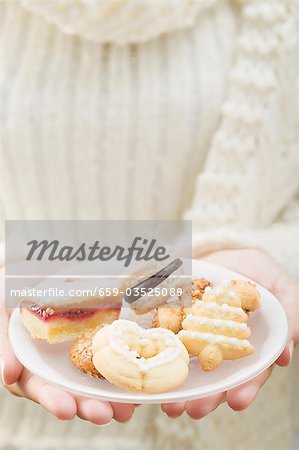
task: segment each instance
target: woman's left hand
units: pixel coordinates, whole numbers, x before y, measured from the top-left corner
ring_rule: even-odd
[[[221,265],[240,273],[254,280],[272,292],[281,302],[284,307],[289,323],[289,340],[283,352],[275,363],[280,366],[288,366],[291,362],[293,350],[299,339],[299,325],[298,321],[299,313],[299,284],[288,276],[284,270],[278,265],[264,252],[257,250],[225,250],[212,253],[203,258],[205,261]],[[236,411],[240,411],[246,408],[253,402],[262,386],[270,376],[273,368],[273,366],[267,369],[255,378],[231,390],[206,398],[181,403],[163,404],[160,408],[171,418],[179,417],[185,410],[192,419],[200,419],[214,410],[222,403],[226,401],[231,408]]]
[[[40,404],[50,413],[61,420],[72,420],[76,415],[82,419],[89,421],[98,425],[105,425],[109,423],[113,420],[123,423],[128,421],[134,413],[136,405],[130,404],[123,404],[98,400],[93,398],[83,397],[73,394],[57,387],[51,385],[42,379],[28,371],[16,358],[11,348],[8,336],[8,330],[9,314],[12,310],[9,311],[5,306],[4,268],[0,268],[0,381],[11,394],[22,397]]]

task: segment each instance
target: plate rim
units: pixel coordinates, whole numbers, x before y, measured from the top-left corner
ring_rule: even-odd
[[[261,289],[265,291],[273,297],[277,303],[281,313],[281,320],[283,317],[284,323],[284,338],[275,353],[271,354],[268,358],[264,357],[264,361],[259,370],[250,370],[250,364],[248,367],[248,376],[243,376],[237,381],[229,383],[225,387],[213,388],[213,385],[202,394],[196,394],[196,386],[180,393],[175,390],[159,394],[134,393],[123,390],[123,392],[111,392],[106,395],[99,387],[99,393],[93,392],[89,392],[90,389],[94,390],[94,388],[90,388],[81,385],[81,389],[76,388],[77,383],[71,381],[68,385],[65,383],[47,376],[47,373],[43,373],[36,367],[30,367],[26,360],[22,355],[15,343],[13,335],[15,321],[21,321],[20,308],[15,308],[9,320],[8,329],[8,337],[14,353],[17,358],[23,366],[33,374],[41,378],[52,385],[63,389],[68,392],[79,395],[106,401],[125,403],[153,404],[172,403],[208,397],[234,388],[256,377],[274,363],[280,355],[285,347],[288,339],[288,322],[286,314],[283,307],[278,299],[267,289],[252,279],[218,264],[211,263],[201,260],[192,260],[193,263],[207,266],[214,269],[218,267],[222,272],[225,271],[235,277],[252,281]]]

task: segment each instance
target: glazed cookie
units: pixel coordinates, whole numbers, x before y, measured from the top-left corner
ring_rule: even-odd
[[[83,372],[88,374],[92,376],[100,378],[102,376],[94,366],[92,359],[92,342],[93,338],[97,332],[101,327],[94,328],[96,329],[91,329],[77,337],[74,342],[71,348],[70,355],[71,360],[76,368],[77,368]]]
[[[203,370],[210,371],[220,365],[223,360],[233,360],[248,356],[254,352],[254,349],[248,340],[250,336],[250,329],[247,325],[247,315],[242,308],[241,301],[236,293],[223,286],[212,288],[207,286],[201,300],[196,300],[194,304],[187,314],[182,323],[182,329],[178,334],[190,354],[198,356],[199,362]]]
[[[134,392],[142,392],[150,394],[165,392],[177,388],[186,380],[189,370],[189,356],[186,349],[178,337],[169,330],[159,328],[145,330],[132,321],[118,320],[109,325],[104,327],[97,332],[93,339],[92,345],[93,363],[96,369],[111,383]]]

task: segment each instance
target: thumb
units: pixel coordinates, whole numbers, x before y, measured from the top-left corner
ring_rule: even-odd
[[[292,359],[293,351],[295,346],[298,342],[299,336],[298,317],[299,311],[299,304],[298,300],[299,294],[299,284],[290,278],[282,276],[276,282],[274,294],[281,302],[285,310],[288,319],[289,329],[289,339],[288,343],[282,353],[277,360],[276,364],[280,366],[286,366],[290,364]]]
[[[14,354],[11,348],[8,338],[8,315],[5,309],[1,308],[0,311],[0,362],[1,376],[3,384],[8,385],[14,384],[20,378],[23,368],[23,367],[17,359]]]
[[[276,361],[276,363],[277,365],[282,367],[290,365],[292,358],[294,347],[294,342],[292,339],[285,348],[282,353]]]

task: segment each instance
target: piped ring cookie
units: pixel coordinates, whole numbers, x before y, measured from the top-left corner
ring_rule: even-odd
[[[158,328],[145,330],[134,322],[123,320],[118,320],[100,329],[94,337],[92,343],[93,363],[96,369],[111,383],[134,392],[142,392],[152,394],[165,392],[176,388],[184,382],[188,375],[189,356],[186,349],[178,337],[169,330]]]

